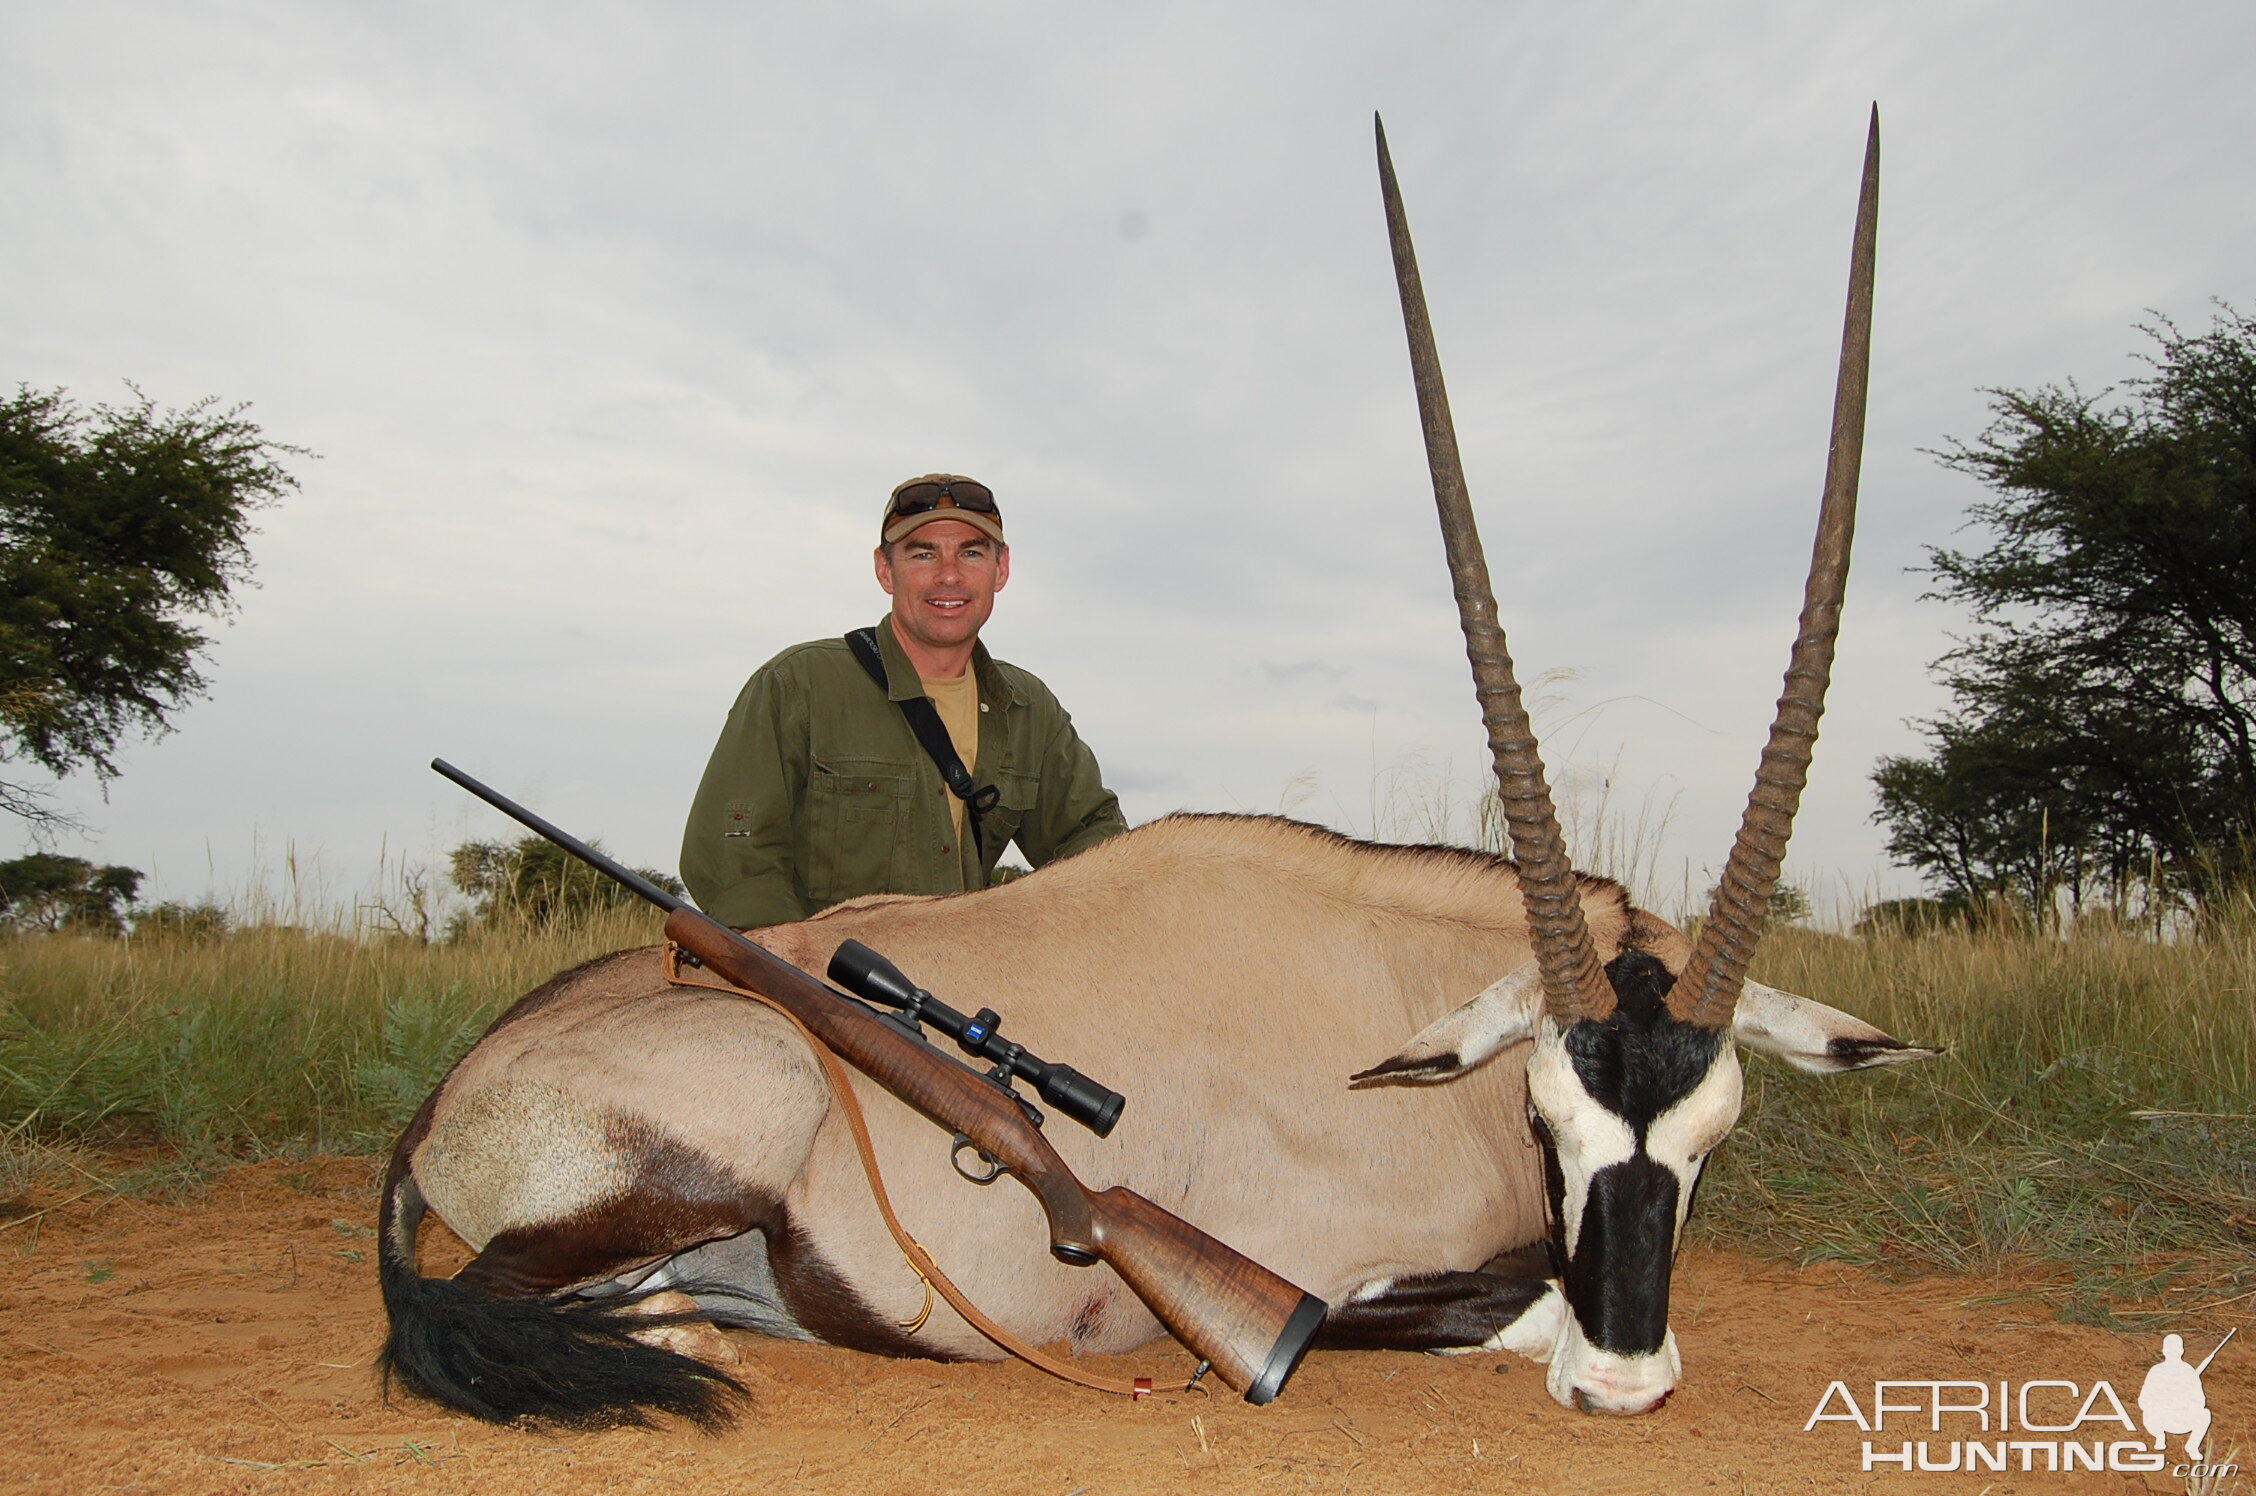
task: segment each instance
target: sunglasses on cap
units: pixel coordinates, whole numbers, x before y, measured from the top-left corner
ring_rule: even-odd
[[[965,478],[948,482],[925,481],[908,484],[894,493],[888,514],[892,517],[907,517],[926,513],[945,506],[991,515],[999,514],[994,496],[985,485]]]

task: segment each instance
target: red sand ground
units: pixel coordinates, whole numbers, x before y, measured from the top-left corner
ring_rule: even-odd
[[[509,1496],[533,1492],[814,1492],[1117,1496],[1147,1492],[1868,1492],[1987,1493],[2185,1491],[2183,1478],[2113,1474],[1863,1474],[1860,1431],[1837,1423],[1801,1431],[1829,1381],[1842,1378],[1867,1402],[1875,1378],[2106,1379],[2130,1403],[2160,1340],[2043,1322],[2031,1308],[1981,1303],[1997,1286],[1936,1279],[1894,1286],[1853,1270],[1788,1268],[1717,1253],[1689,1252],[1678,1270],[1674,1323],[1684,1348],[1684,1386],[1661,1414],[1626,1420],[1580,1417],[1553,1404],[1537,1367],[1518,1359],[1347,1352],[1311,1356],[1276,1405],[1254,1410],[1224,1391],[1130,1403],[1065,1386],[1023,1366],[904,1363],[738,1335],[756,1405],[736,1432],[712,1439],[678,1428],[566,1435],[491,1428],[404,1399],[385,1405],[368,1365],[384,1331],[373,1281],[373,1164],[365,1159],[237,1168],[184,1206],[90,1197],[8,1225],[0,1249],[0,1490],[44,1493],[417,1491]],[[2245,1333],[2206,1378],[2224,1448],[2256,1423],[2256,1347]],[[1180,1373],[1180,1352],[1161,1345],[1106,1364],[1118,1375]],[[2197,1356],[2250,1306],[2245,1300],[2184,1328]],[[1926,1420],[1896,1415],[1882,1444],[1918,1437]]]

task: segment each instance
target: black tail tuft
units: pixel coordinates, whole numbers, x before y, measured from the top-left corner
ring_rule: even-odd
[[[729,1427],[748,1392],[739,1382],[702,1361],[636,1340],[630,1332],[699,1317],[634,1314],[635,1298],[585,1300],[566,1294],[502,1298],[453,1280],[424,1278],[415,1267],[413,1245],[423,1206],[412,1180],[397,1171],[387,1186],[379,1248],[379,1281],[391,1329],[378,1359],[387,1395],[394,1380],[417,1395],[486,1421],[584,1429],[649,1424],[653,1413],[674,1414],[711,1433]]]

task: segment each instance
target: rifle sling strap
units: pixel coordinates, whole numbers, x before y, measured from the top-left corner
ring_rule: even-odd
[[[670,984],[719,991],[753,1000],[779,1014],[802,1036],[817,1059],[852,1136],[878,1211],[911,1271],[927,1286],[927,1300],[934,1289],[970,1326],[1007,1353],[1061,1379],[1102,1392],[1140,1399],[1156,1392],[1179,1392],[1196,1384],[1197,1378],[1160,1386],[1141,1376],[1130,1381],[1092,1375],[1024,1343],[978,1309],[937,1265],[925,1247],[911,1238],[897,1217],[881,1177],[865,1119],[840,1058],[785,1008],[759,992],[727,982],[702,965],[685,965],[683,949],[669,941],[665,949],[665,977]],[[923,1325],[924,1314],[907,1327],[912,1334]]]
[[[948,790],[964,803],[968,822],[976,849],[984,860],[983,817],[999,801],[1000,789],[993,785],[978,787],[962,760],[930,697],[920,695],[896,701],[913,735],[936,766]],[[844,636],[856,659],[882,691],[890,696],[891,684],[874,628],[864,627]]]

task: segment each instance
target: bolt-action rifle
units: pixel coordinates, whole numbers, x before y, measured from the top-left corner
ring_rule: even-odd
[[[1041,1062],[993,1033],[999,1021],[986,1009],[970,1020],[938,1003],[864,946],[832,971],[905,1015],[883,1014],[804,972],[450,765],[435,758],[431,768],[667,913],[665,935],[713,974],[774,1001],[804,1024],[821,1042],[898,1098],[1017,1179],[1039,1199],[1048,1221],[1052,1256],[1072,1266],[1106,1263],[1126,1282],[1167,1330],[1250,1403],[1267,1404],[1283,1388],[1324,1318],[1327,1304],[1123,1186],[1095,1193],[1080,1182],[1039,1129],[1039,1113],[1009,1085],[1013,1074],[1033,1079],[1046,1099],[1103,1136],[1119,1113],[1121,1098],[1067,1066]],[[968,1052],[997,1061],[995,1072],[981,1073],[924,1039],[919,1020],[941,1024]]]

